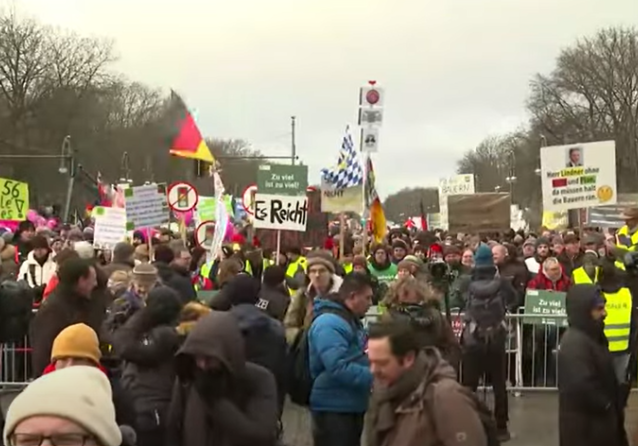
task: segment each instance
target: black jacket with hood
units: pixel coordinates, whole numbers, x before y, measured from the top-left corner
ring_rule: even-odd
[[[624,420],[622,404],[619,397],[619,387],[614,370],[612,359],[604,332],[604,321],[595,322],[590,315],[596,299],[600,297],[600,291],[597,286],[586,284],[579,284],[574,286],[567,292],[566,307],[569,327],[561,339],[558,358],[559,420],[559,446],[566,446],[613,446],[628,445],[623,424]]]
[[[177,446],[270,446],[275,444],[278,430],[278,406],[276,384],[272,373],[263,367],[246,361],[243,339],[236,317],[229,313],[215,311],[199,320],[186,339],[179,351],[176,360],[178,379],[175,384],[169,414],[169,427],[167,438],[170,444]],[[217,363],[224,372],[226,381],[222,387],[217,383],[218,390],[212,395],[205,394],[197,388],[194,379],[196,372],[195,356],[203,356]]]
[[[180,338],[174,326],[174,322],[177,318],[181,307],[179,298],[173,290],[161,285],[150,292],[147,306],[136,313],[114,333],[112,343],[114,352],[124,363],[121,381],[123,386],[134,398],[138,428],[150,430],[160,427],[165,419],[172,395],[172,391],[175,378],[174,356],[180,344]]]

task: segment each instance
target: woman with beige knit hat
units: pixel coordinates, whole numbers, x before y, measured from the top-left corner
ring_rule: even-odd
[[[17,396],[8,409],[3,434],[4,444],[8,446],[40,446],[46,439],[48,444],[60,446],[120,446],[122,442],[122,433],[115,420],[115,411],[111,398],[111,386],[105,375],[95,367],[77,366],[57,371],[43,376],[34,381],[22,392]]]

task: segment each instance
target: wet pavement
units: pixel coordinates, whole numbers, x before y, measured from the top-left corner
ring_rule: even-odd
[[[510,396],[510,426],[513,437],[512,441],[508,442],[508,446],[558,446],[558,398],[556,392],[530,393],[518,397]],[[312,446],[310,432],[311,426],[309,417],[306,410],[292,404],[288,404],[284,413],[285,443],[291,446]],[[627,432],[631,435],[638,425],[638,394],[634,394],[631,398],[627,414]]]

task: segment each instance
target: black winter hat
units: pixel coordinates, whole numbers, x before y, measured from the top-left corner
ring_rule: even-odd
[[[172,288],[165,286],[157,286],[149,292],[146,302],[146,310],[154,325],[158,325],[171,324],[178,320],[182,307],[182,303],[178,294]]]
[[[240,273],[229,281],[223,290],[227,295],[228,299],[232,306],[243,304],[249,304],[253,305],[257,303],[259,299],[260,284],[258,280],[247,274]]]
[[[48,241],[44,236],[40,235],[36,235],[31,238],[30,243],[32,249],[50,249],[50,247]]]

